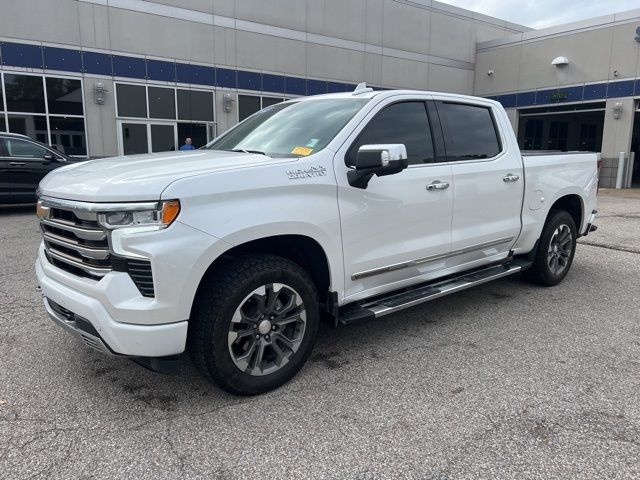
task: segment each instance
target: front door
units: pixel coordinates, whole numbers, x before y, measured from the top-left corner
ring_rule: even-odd
[[[449,262],[451,267],[463,265],[490,263],[507,256],[521,230],[521,212],[524,183],[523,165],[519,150],[512,139],[500,134],[511,129],[508,119],[498,111],[494,112],[489,104],[437,101],[436,105],[445,141],[446,159],[451,166],[455,184],[452,229],[452,256]]]
[[[372,111],[361,125],[365,125],[354,132],[337,153],[335,159],[345,267],[345,298],[355,300],[416,283],[443,268],[444,260],[450,251],[453,192],[453,179],[450,165],[435,163],[434,144],[425,100],[399,96],[385,102]],[[367,144],[404,144],[407,149],[410,167],[397,174],[372,178],[365,190],[349,186],[346,173],[354,162],[358,147]],[[427,187],[432,184],[440,184],[439,188]]]

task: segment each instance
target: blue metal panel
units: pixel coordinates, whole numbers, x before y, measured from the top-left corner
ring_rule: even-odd
[[[541,105],[545,104],[552,103],[550,96],[553,93],[557,91],[558,90],[552,89],[554,90],[540,90],[536,92],[536,104]]]
[[[289,94],[298,95],[306,95],[306,81],[304,78],[296,77],[290,77],[286,76],[285,79],[285,93]]]
[[[327,93],[327,81],[311,80],[307,80],[307,95],[312,95],[323,94]]]
[[[567,94],[567,98],[566,101],[570,102],[581,101],[583,98],[584,87],[582,86],[577,86],[575,87],[571,87],[563,89]]]
[[[607,84],[605,83],[598,84],[586,85],[585,84],[583,98],[585,101],[590,100],[600,100],[606,98]]]
[[[282,75],[263,74],[262,83],[262,90],[268,92],[285,93],[285,79]]]
[[[516,107],[517,103],[517,95],[515,94],[508,94],[504,95],[499,95],[497,99],[502,104],[504,108],[511,108]]]
[[[243,89],[259,91],[262,90],[262,74],[258,73],[238,70],[237,73],[237,84],[239,89]]]
[[[85,51],[82,52],[83,60],[83,72],[88,73],[112,76],[112,56],[107,54]]]
[[[0,48],[2,52],[2,65],[30,68],[43,68],[43,63],[42,48],[37,45],[12,43],[13,42],[0,42]]]
[[[328,82],[328,92],[330,93],[334,93],[345,92],[346,90],[346,86],[344,83],[334,82]]]
[[[82,58],[80,50],[75,50],[52,47],[45,46],[43,47],[44,61],[44,68],[47,69],[82,73]]]
[[[607,96],[609,98],[632,96],[634,95],[634,80],[629,80],[625,81],[610,82],[608,85]]]
[[[223,87],[232,88],[237,88],[237,74],[236,70],[221,68],[216,68],[216,85]]]
[[[640,79],[636,79],[635,84],[635,95],[640,95]]]
[[[521,107],[524,106],[530,106],[535,104],[536,94],[536,92],[522,92],[517,94],[517,106]]]
[[[174,82],[176,77],[176,72],[175,63],[173,62],[155,60],[147,59],[147,78],[153,80],[161,81]]]
[[[216,68],[197,65],[176,63],[177,81],[181,83],[198,84],[200,85],[215,86]]]
[[[116,55],[112,55],[113,69],[113,73],[115,76],[132,78],[145,79],[146,77],[146,64],[145,59],[141,58]]]

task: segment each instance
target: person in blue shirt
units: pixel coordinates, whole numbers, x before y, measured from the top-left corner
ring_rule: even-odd
[[[185,144],[180,147],[179,150],[184,151],[190,150],[194,150],[195,148],[192,144],[192,139],[188,137],[185,140]]]

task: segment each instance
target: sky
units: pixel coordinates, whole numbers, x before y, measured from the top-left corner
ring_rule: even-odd
[[[537,29],[610,14],[623,11],[640,8],[640,0],[438,0],[442,2],[485,14]]]

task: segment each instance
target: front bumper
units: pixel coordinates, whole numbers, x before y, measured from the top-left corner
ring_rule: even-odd
[[[97,299],[69,287],[46,273],[45,268],[51,268],[50,265],[43,265],[43,259],[40,255],[36,263],[36,273],[44,298],[44,306],[50,318],[68,332],[82,339],[84,343],[94,349],[106,354],[115,355],[150,357],[163,357],[182,353],[185,349],[188,325],[187,321],[150,325],[144,325],[119,322],[112,318],[105,307]]]

